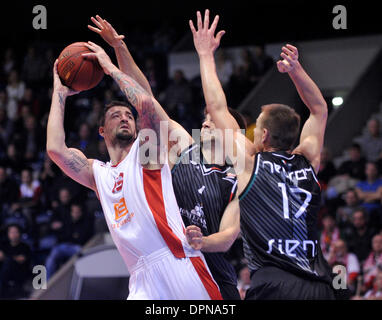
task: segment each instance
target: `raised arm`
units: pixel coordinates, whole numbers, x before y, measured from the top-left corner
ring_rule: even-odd
[[[242,135],[238,124],[229,111],[227,104],[226,97],[217,74],[214,57],[214,53],[220,43],[221,38],[226,31],[219,31],[215,38],[214,34],[220,17],[216,15],[209,29],[209,9],[205,11],[204,23],[198,10],[197,15],[197,31],[190,19],[189,23],[193,36],[194,45],[199,57],[200,65],[200,69],[203,91],[205,99],[207,111],[210,115],[217,128],[222,129],[229,129],[233,130],[234,138],[237,143],[240,139],[240,144],[246,142],[241,151],[236,148],[236,143],[225,143],[226,153],[232,155],[236,155],[239,157],[245,157],[253,155],[255,151],[253,143],[247,139]],[[238,135],[242,136],[238,139]]]
[[[240,216],[239,201],[237,197],[228,204],[225,210],[219,227],[219,231],[215,233],[208,236],[203,236],[201,232],[199,227],[193,225],[186,228],[186,236],[190,244],[193,248],[197,250],[201,250],[205,252],[225,252],[229,250],[233,243],[236,239],[240,231]]]
[[[179,131],[181,128],[178,124],[172,121],[157,100],[150,94],[135,80],[130,76],[124,73],[115,66],[102,48],[94,43],[89,41],[86,45],[94,53],[89,53],[83,54],[84,57],[97,59],[106,74],[110,75],[117,83],[129,102],[138,111],[139,117],[139,123],[140,129],[153,129],[157,138],[155,143],[158,147],[160,144],[160,138],[165,134],[167,134],[165,141],[161,141],[163,145],[169,145],[169,149],[174,144],[186,144],[189,142],[187,139],[191,138],[187,133],[186,142],[184,138]],[[164,125],[168,125],[168,131],[161,134],[161,121]],[[176,134],[179,139],[172,139],[172,134],[175,130]]]
[[[120,70],[134,79],[145,91],[151,95],[153,95],[150,85],[147,79],[135,62],[126,45],[123,39],[126,37],[123,35],[119,35],[110,23],[106,19],[102,19],[98,14],[95,18],[91,16],[91,20],[96,27],[89,25],[88,24],[88,28],[93,31],[100,35],[114,50],[117,58],[118,64]]]
[[[237,122],[229,112],[225,94],[217,75],[214,57],[214,51],[218,48],[221,39],[225,32],[224,30],[218,32],[216,36],[214,36],[219,19],[219,15],[215,16],[214,20],[209,29],[209,10],[205,10],[204,22],[202,21],[201,14],[198,10],[197,15],[197,31],[191,19],[189,22],[190,28],[192,32],[194,44],[199,57],[200,65],[200,71],[204,96],[208,112],[211,116],[216,126],[222,129],[239,129]]]
[[[87,159],[81,151],[73,148],[68,148],[65,143],[64,119],[65,103],[67,97],[75,93],[67,87],[62,85],[57,72],[57,59],[53,67],[54,86],[51,106],[47,126],[47,144],[46,146],[48,155],[61,169],[68,176],[79,183],[95,191],[96,190],[92,167],[93,160]]]
[[[293,153],[303,154],[310,162],[317,174],[319,167],[321,150],[323,146],[326,123],[328,114],[327,105],[318,87],[305,71],[298,60],[298,52],[297,48],[289,44],[285,45],[282,49],[281,57],[284,59],[277,62],[278,70],[283,73],[287,72],[294,84],[302,100],[310,111],[310,115],[303,127],[300,137],[300,143]]]

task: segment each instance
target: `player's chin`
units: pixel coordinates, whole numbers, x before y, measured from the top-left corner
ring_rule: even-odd
[[[202,133],[200,137],[201,143],[210,143],[214,141],[215,139],[215,137],[210,134],[206,133],[204,134]]]
[[[116,138],[119,140],[125,141],[129,141],[133,139],[134,135],[128,130],[124,129],[126,130],[120,131],[116,134]]]

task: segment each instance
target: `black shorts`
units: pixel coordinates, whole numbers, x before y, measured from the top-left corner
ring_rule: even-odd
[[[245,299],[248,300],[335,300],[334,291],[330,285],[324,282],[305,279],[275,267],[267,266],[256,271],[251,277],[251,286],[247,291]]]

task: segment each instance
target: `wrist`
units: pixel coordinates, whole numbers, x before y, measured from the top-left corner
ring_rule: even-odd
[[[124,41],[122,40],[118,40],[117,42],[112,45],[113,49],[118,49],[123,47],[124,45]]]
[[[293,75],[297,74],[302,71],[302,67],[300,63],[298,62],[300,61],[297,61],[295,67],[289,72],[288,73],[289,75]]]
[[[214,58],[214,52],[212,51],[208,51],[206,52],[199,53],[198,51],[199,58]]]
[[[110,62],[110,63],[107,64],[106,68],[104,68],[105,73],[108,75],[112,76],[112,74],[118,71],[120,71],[114,64]]]
[[[58,89],[54,89],[53,94],[54,95],[58,96],[60,100],[61,102],[61,100],[65,101],[68,95],[68,90],[66,90],[62,88],[56,88]]]

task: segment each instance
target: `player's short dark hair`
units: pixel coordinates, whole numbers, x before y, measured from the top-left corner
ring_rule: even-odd
[[[126,101],[118,100],[114,100],[109,103],[110,104],[105,105],[103,112],[99,120],[99,126],[104,126],[105,120],[105,116],[108,110],[113,107],[116,106],[120,106],[127,107],[132,113],[136,123],[137,122],[138,114],[138,113],[135,107],[130,103]]]
[[[270,136],[270,146],[278,150],[283,151],[287,151],[291,149],[294,145],[298,137],[300,128],[300,117],[293,108],[286,105],[280,104],[270,104],[262,106],[263,120],[261,124],[262,128],[266,128],[269,132]]]

